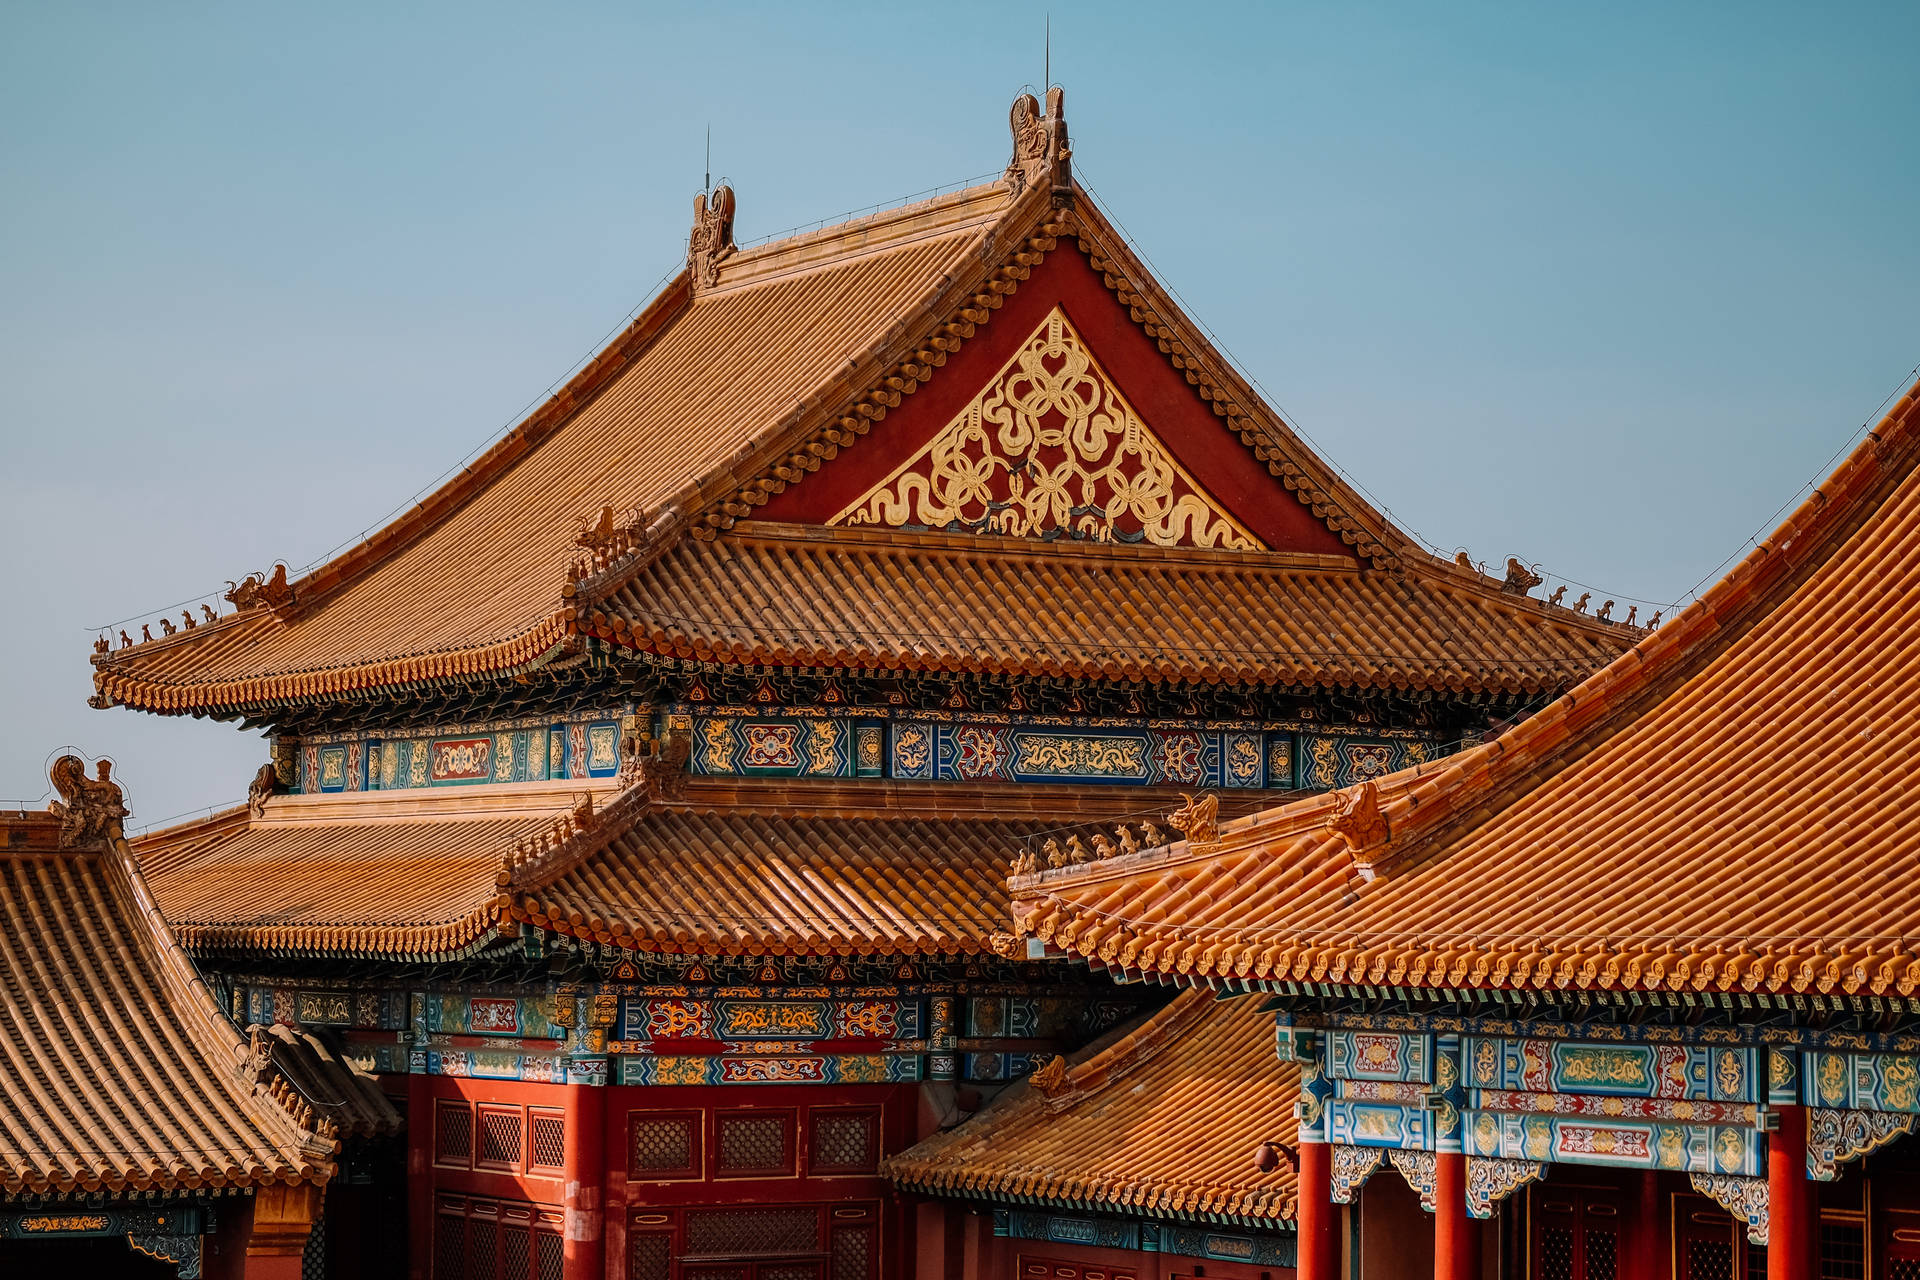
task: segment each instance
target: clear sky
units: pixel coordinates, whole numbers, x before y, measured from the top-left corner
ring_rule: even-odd
[[[50,755],[67,745],[116,758],[139,825],[239,797],[266,747],[237,727],[86,709],[94,627],[185,600],[280,558],[298,567],[368,530],[540,398],[680,264],[710,123],[714,171],[737,188],[742,241],[1001,169],[1009,100],[1043,78],[1042,22],[1052,12],[1052,75],[1065,86],[1077,173],[1187,305],[1309,438],[1413,531],[1497,565],[1512,553],[1613,597],[1670,602],[1716,571],[1843,447],[1920,360],[1920,4],[1636,4],[712,6],[681,14],[639,5],[258,6],[12,3],[0,15],[0,795],[40,801]]]

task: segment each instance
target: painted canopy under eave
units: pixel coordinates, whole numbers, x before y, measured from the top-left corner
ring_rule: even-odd
[[[1180,845],[1092,866],[1044,873],[1014,882],[1017,929],[1104,964],[1198,980],[1222,978],[1446,987],[1565,987],[1912,993],[1920,983],[1920,848],[1914,761],[1920,754],[1920,386],[1914,387],[1786,524],[1695,605],[1518,728],[1474,750],[1380,780],[1379,799],[1389,838],[1351,843],[1329,824],[1353,794],[1316,798],[1227,825],[1213,851]]]
[[[888,1160],[885,1173],[901,1187],[922,1193],[1012,1203],[1042,1202],[1086,1210],[1201,1220],[1228,1219],[1251,1225],[1289,1226],[1295,1215],[1296,1175],[1285,1163],[1264,1174],[1252,1162],[1261,1142],[1293,1143],[1297,1128],[1298,1066],[1278,1060],[1273,1049],[1273,1016],[1261,1011],[1257,997],[1216,1002],[1207,992],[1187,992],[1121,1036],[1073,1055],[1062,1084],[1050,1098],[1030,1081],[1016,1086],[979,1115]]]

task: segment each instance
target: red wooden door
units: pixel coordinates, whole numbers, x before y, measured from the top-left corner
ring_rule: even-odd
[[[1673,1251],[1675,1280],[1766,1280],[1766,1249],[1748,1244],[1745,1226],[1710,1199],[1685,1193],[1675,1197],[1673,1207]]]
[[[1620,1194],[1615,1188],[1572,1184],[1530,1187],[1527,1280],[1617,1280],[1621,1258],[1623,1213]]]

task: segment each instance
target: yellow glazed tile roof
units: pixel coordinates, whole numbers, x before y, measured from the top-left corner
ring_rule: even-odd
[[[900,1187],[929,1194],[1025,1202],[1040,1201],[1089,1210],[1204,1219],[1225,1217],[1257,1225],[1291,1223],[1295,1213],[1295,1174],[1284,1161],[1273,1173],[1260,1173],[1252,1159],[1261,1142],[1295,1143],[1298,1068],[1275,1057],[1273,1016],[1260,1010],[1258,997],[1216,1001],[1208,993],[1188,991],[1129,1031],[1075,1055],[1050,1096],[1033,1079],[1014,1087],[977,1116],[890,1159],[884,1170]]]
[[[1014,880],[1017,928],[1103,965],[1187,977],[1429,986],[1913,993],[1920,981],[1920,825],[1914,822],[1920,715],[1920,386],[1914,388],[1793,516],[1699,602],[1517,728],[1475,749],[1380,780],[1372,796],[1357,790],[1308,800],[1223,826],[1213,849],[1184,845]]]

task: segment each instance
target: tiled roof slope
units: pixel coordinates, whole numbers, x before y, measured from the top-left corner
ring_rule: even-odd
[[[614,643],[655,654],[742,663],[980,673],[1014,672],[1100,679],[1201,680],[1313,686],[1525,691],[1563,688],[1611,658],[1633,633],[1580,622],[1572,612],[1484,589],[1476,575],[1450,568],[1393,578],[1337,557],[1027,542],[1015,539],[743,523],[726,538],[681,543],[625,585],[587,625]]]
[[[625,947],[706,954],[974,952],[1006,925],[1005,864],[1024,836],[1062,821],[1103,819],[1170,795],[1117,788],[1036,788],[790,782],[749,785],[692,780],[680,798],[653,800],[641,785],[593,794],[597,812],[578,818],[578,790],[524,785],[481,793],[274,797],[257,818],[242,809],[142,837],[136,844],[156,895],[186,945],[195,950],[278,950],[385,956],[454,954],[524,924]]]
[[[1920,841],[1913,764],[1920,747],[1920,389],[1917,385],[1792,517],[1698,602],[1619,659],[1504,736],[1440,763],[1398,773],[1378,783],[1383,832],[1359,792],[1316,798],[1223,826],[1215,851],[1180,846],[1014,882],[1020,929],[1108,965],[1189,977],[1463,987],[1763,990],[1911,994],[1920,983]]]
[[[197,952],[238,948],[371,955],[445,955],[485,940],[503,905],[496,877],[517,843],[548,831],[572,809],[571,792],[542,791],[512,798],[511,807],[456,805],[443,796],[398,802],[377,792],[345,802],[328,797],[275,797],[256,818],[244,806],[209,819],[141,836],[134,844],[161,907],[187,947]]]
[[[979,1115],[888,1160],[884,1170],[900,1187],[928,1194],[1017,1203],[1043,1202],[1076,1209],[1273,1227],[1291,1223],[1295,1215],[1295,1173],[1283,1162],[1270,1174],[1255,1169],[1252,1156],[1263,1141],[1293,1145],[1297,1132],[1298,1066],[1279,1061],[1273,1050],[1274,1021],[1254,997],[1215,1001],[1208,993],[1188,991],[1120,1037],[1076,1054],[1061,1086],[1050,1098],[1030,1081],[1014,1087]]]
[[[96,703],[161,712],[230,714],[310,698],[356,696],[412,684],[522,673],[575,651],[594,614],[656,558],[691,537],[713,539],[846,448],[874,448],[887,409],[939,377],[945,360],[1051,252],[1081,253],[1103,286],[1272,482],[1272,501],[1301,504],[1362,561],[1393,580],[1375,592],[1447,596],[1473,619],[1472,633],[1539,632],[1517,646],[1545,651],[1552,666],[1586,672],[1595,651],[1613,655],[1632,633],[1564,610],[1500,604],[1499,582],[1432,558],[1341,480],[1233,370],[1140,263],[1082,190],[1060,209],[1042,184],[1015,196],[999,182],[724,258],[715,285],[695,291],[685,273],[554,399],[428,500],[353,550],[289,585],[291,600],[95,655]],[[583,521],[608,508],[637,514],[585,562],[575,542]],[[1462,667],[1442,663],[1447,683],[1474,688],[1473,650]],[[1413,668],[1428,663],[1431,636],[1418,636],[1402,659]],[[1175,667],[1188,637],[1174,633],[1156,658]],[[1354,628],[1392,634],[1397,620],[1357,618]],[[1008,626],[1008,603],[1000,600],[980,626]]]
[[[117,833],[62,849],[60,819],[46,813],[11,813],[0,819],[0,1133],[0,1193],[13,1194],[164,1191],[325,1181],[333,1171],[334,1138],[323,1135],[283,1078],[249,1070],[247,1042],[222,1017],[154,906],[128,849]]]
[[[364,545],[293,584],[297,610],[284,621],[263,607],[101,658],[97,686],[102,696],[158,712],[238,705],[325,689],[369,687],[471,672],[511,670],[533,662],[564,636],[562,591],[581,521],[607,506],[690,510],[702,501],[697,482],[723,483],[742,453],[851,376],[869,351],[969,266],[988,231],[1010,212],[1004,189],[988,186],[730,258],[718,286],[693,297],[684,273],[562,393],[440,492]]]

